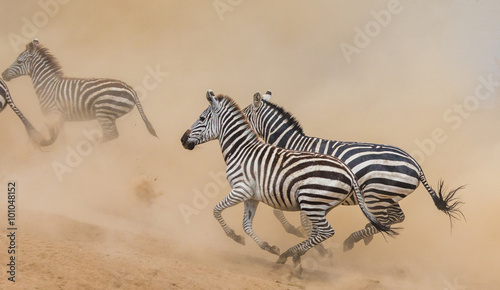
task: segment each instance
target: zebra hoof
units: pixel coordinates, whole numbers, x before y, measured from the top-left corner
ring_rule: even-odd
[[[343,251],[346,252],[352,250],[354,246],[354,242],[350,241],[350,239],[346,239],[343,244]]]
[[[295,228],[294,229],[291,233],[296,236],[298,237],[302,237],[305,238],[306,236],[302,230],[302,227],[299,226]]]
[[[276,263],[280,264],[284,264],[287,260],[288,257],[285,255],[283,254],[279,256],[279,258]]]
[[[291,276],[298,278],[300,278],[302,274],[303,270],[301,264],[298,265],[291,270]]]
[[[319,244],[315,246],[314,249],[318,251],[319,254],[323,257],[327,256],[329,253],[327,249],[321,244]]]
[[[301,263],[301,259],[300,255],[296,254],[297,255],[294,255],[292,260],[293,260],[294,267],[296,268],[300,267],[301,271],[302,270]]]
[[[277,246],[273,246],[269,248],[268,251],[273,254],[278,255],[280,255],[280,250]]]
[[[373,236],[371,236],[363,238],[365,246],[366,245],[367,245],[373,240]]]
[[[233,239],[238,243],[243,244],[241,245],[245,245],[245,240],[243,236],[237,235],[239,236],[237,236]]]

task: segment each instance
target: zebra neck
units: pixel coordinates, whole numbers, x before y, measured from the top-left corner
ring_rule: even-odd
[[[39,64],[34,66],[33,70],[30,75],[36,92],[40,99],[41,98],[46,97],[50,90],[54,88],[62,79],[62,74],[57,67],[56,69],[48,63],[48,61],[41,59]]]
[[[300,144],[308,143],[307,142],[310,138],[295,130],[291,129],[291,130],[284,131],[279,134],[271,134],[269,138],[268,139],[268,143],[283,148],[295,149]]]
[[[251,128],[249,124],[243,118],[233,125],[228,127],[223,125],[223,129],[219,138],[219,141],[224,159],[228,164],[232,158],[236,158],[242,150],[244,150],[252,145],[261,143],[258,138],[255,132]]]

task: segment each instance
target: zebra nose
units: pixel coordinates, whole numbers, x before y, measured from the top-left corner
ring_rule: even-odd
[[[10,81],[11,78],[9,77],[8,70],[4,71],[2,74],[2,78],[6,81]]]
[[[191,131],[192,130],[188,129],[181,138],[181,142],[184,148],[189,149],[187,150],[192,150],[194,147],[194,143],[188,143],[188,139],[191,132]]]

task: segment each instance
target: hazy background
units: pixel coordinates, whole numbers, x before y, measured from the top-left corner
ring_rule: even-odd
[[[422,186],[400,203],[407,216],[400,237],[386,241],[379,234],[368,247],[359,242],[351,252],[342,253],[341,243],[350,233],[363,227],[367,223],[358,207],[337,208],[328,216],[337,234],[325,244],[335,252],[332,261],[306,260],[304,277],[297,284],[309,287],[330,287],[346,280],[376,279],[382,289],[393,287],[455,289],[492,288],[500,283],[498,276],[500,197],[497,184],[500,158],[500,105],[496,86],[488,99],[473,104],[480,76],[500,82],[500,64],[494,60],[500,57],[500,4],[494,1],[399,1],[398,12],[369,39],[369,43],[346,59],[341,48],[342,43],[354,46],[359,30],[364,31],[392,1],[250,1],[73,1],[50,6],[50,16],[36,1],[0,1],[0,71],[7,69],[25,47],[21,44],[37,38],[60,60],[65,75],[73,77],[108,77],[122,80],[135,87],[139,87],[144,110],[160,138],[150,136],[136,109],[117,121],[120,138],[91,148],[91,152],[59,180],[53,169],[55,162],[65,164],[69,154],[87,141],[82,130],[99,129],[96,121],[65,124],[56,143],[49,148],[37,149],[29,140],[21,122],[9,107],[0,116],[0,181],[4,189],[10,179],[18,182],[18,216],[28,224],[38,223],[31,212],[43,212],[94,225],[147,233],[178,248],[180,258],[235,272],[277,280],[273,273],[275,257],[263,252],[248,238],[245,248],[227,238],[212,215],[212,207],[230,191],[229,187],[218,178],[225,169],[217,142],[205,144],[190,152],[181,148],[180,137],[206,107],[205,93],[208,89],[231,96],[244,108],[256,91],[273,90],[272,101],[285,107],[300,120],[306,134],[336,140],[373,142],[398,146],[419,158],[428,180],[435,188],[440,177],[451,187],[467,185],[462,194],[467,221],[456,223],[451,233],[448,218],[437,210]],[[35,126],[44,132],[43,118],[29,77],[24,76],[8,83],[13,99]],[[283,232],[269,207],[261,205],[254,224],[255,233],[284,250],[299,241]],[[228,224],[241,234],[242,205],[223,212]],[[227,258],[214,261],[213,256],[237,257],[242,253],[259,260],[248,259],[236,266]],[[471,101],[470,110],[460,114],[458,108],[465,100]],[[162,71],[161,78],[148,77],[152,69]],[[30,261],[29,250],[20,250],[24,261]],[[183,216],[180,209],[192,208],[190,217]],[[436,130],[440,131],[438,140],[428,145]],[[0,200],[1,212],[6,210],[6,197]],[[297,214],[290,214],[291,221],[298,223]],[[198,198],[204,192],[210,197]]]

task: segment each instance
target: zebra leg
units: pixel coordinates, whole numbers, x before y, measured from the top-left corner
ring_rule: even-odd
[[[109,141],[118,137],[119,135],[118,131],[116,127],[116,119],[113,118],[112,119],[110,115],[106,114],[101,114],[97,113],[96,115],[96,119],[97,119],[103,131],[103,137],[102,142],[104,142]]]
[[[301,260],[301,256],[305,254],[309,249],[319,244],[334,235],[334,230],[327,221],[325,216],[326,212],[313,211],[308,214],[307,212],[309,220],[313,223],[312,232],[308,239],[292,247],[280,255],[279,260],[278,258],[277,263],[283,264],[287,261],[288,257],[292,256],[293,258],[294,266],[299,265]]]
[[[246,200],[244,203],[244,212],[243,227],[245,232],[258,244],[260,248],[273,254],[280,255],[280,249],[276,246],[271,246],[266,242],[262,241],[259,237],[254,234],[252,226],[253,219],[259,202],[254,200]]]
[[[300,214],[301,224],[301,229],[297,228],[298,231],[299,229],[302,233],[302,237],[307,237],[311,235],[312,229],[312,224],[308,217],[307,216],[302,210]],[[319,244],[314,247],[315,250],[319,252],[320,255],[324,257],[325,256],[330,255],[329,251],[325,249],[325,247],[321,244]]]
[[[349,251],[355,246],[353,244],[363,239],[366,246],[372,241],[375,234],[379,232],[374,226],[369,223],[365,227],[365,229],[360,230],[353,233],[344,241],[344,251]],[[382,213],[374,213],[375,216],[383,223],[391,225],[403,222],[405,218],[405,216],[398,203],[394,203],[394,204],[387,206],[386,210]]]
[[[235,193],[234,188],[225,198],[214,207],[213,212],[214,216],[220,224],[227,236],[231,238],[235,241],[245,246],[245,241],[243,236],[237,235],[235,234],[234,230],[229,227],[225,222],[221,214],[224,209],[234,206],[244,201],[240,194]]]
[[[405,215],[400,206],[398,203],[396,203],[387,208],[388,216],[388,221],[390,225],[394,224],[401,223],[405,220]],[[369,235],[369,236],[363,238],[365,245],[368,245],[373,239],[373,235]],[[365,228],[369,226],[371,226],[371,224],[367,224]]]
[[[48,115],[46,125],[49,131],[49,139],[46,138],[30,124],[28,120],[24,118],[23,122],[26,128],[28,134],[31,140],[39,147],[43,147],[48,146],[54,143],[58,136],[61,128],[64,123],[64,118],[61,114],[57,113],[52,114]]]
[[[306,236],[300,228],[301,227],[295,227],[291,224],[288,221],[284,215],[282,210],[276,209],[274,209],[273,212],[275,216],[280,222],[281,224],[284,228],[286,232],[294,235],[300,237],[306,237]]]

